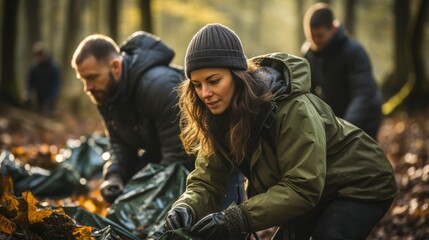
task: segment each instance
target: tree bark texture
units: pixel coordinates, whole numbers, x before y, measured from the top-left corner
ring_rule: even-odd
[[[17,23],[18,8],[19,4],[19,0],[4,0],[3,16],[4,16],[1,36],[2,38],[1,66],[0,91],[0,98],[12,104],[16,105],[20,105],[20,96],[16,80],[15,69],[15,49],[16,45]]]

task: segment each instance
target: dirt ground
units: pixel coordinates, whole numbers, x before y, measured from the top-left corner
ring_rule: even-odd
[[[393,166],[400,191],[399,195],[395,200],[390,211],[380,222],[371,234],[368,239],[410,239],[429,239],[429,110],[411,115],[403,112],[385,118],[379,133],[378,141],[386,153]],[[42,157],[47,155],[54,156],[65,144],[70,139],[74,139],[97,132],[103,133],[103,128],[99,117],[77,117],[66,111],[60,111],[55,117],[47,118],[33,112],[15,108],[0,102],[0,153],[4,150],[19,150],[23,159],[35,165],[50,167]],[[89,210],[94,212],[101,213],[105,212],[106,204],[92,204]],[[265,234],[261,239],[269,239],[269,234]]]

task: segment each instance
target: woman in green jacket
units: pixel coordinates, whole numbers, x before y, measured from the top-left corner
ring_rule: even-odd
[[[187,49],[185,63],[187,80],[179,86],[181,118],[181,138],[186,151],[197,156],[195,169],[188,177],[186,190],[169,211],[163,226],[164,231],[182,228],[188,230],[191,235],[206,239],[244,239],[250,233],[272,227],[280,227],[276,234],[277,239],[365,239],[372,229],[388,210],[398,190],[390,163],[377,143],[360,129],[335,116],[327,105],[310,92],[310,67],[305,59],[282,53],[274,53],[246,60],[239,37],[229,28],[220,24],[207,24],[195,34]],[[221,212],[221,200],[225,194],[228,177],[231,171],[244,173],[247,180],[247,199],[238,205],[232,205]]]

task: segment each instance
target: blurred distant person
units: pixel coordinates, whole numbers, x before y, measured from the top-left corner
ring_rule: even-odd
[[[334,17],[333,12],[328,4],[324,3],[317,3],[308,9],[305,15],[303,25],[307,41],[303,46],[302,50],[311,66],[312,84],[311,91],[327,103],[333,110],[336,116],[340,117],[359,127],[373,138],[377,140],[377,133],[382,119],[381,106],[381,94],[373,76],[372,69],[369,58],[363,47],[348,35],[345,30]]]
[[[27,81],[25,90],[24,99],[26,105],[31,106],[35,105],[35,108],[44,115],[51,115],[53,112],[60,92],[61,78],[61,69],[57,62],[55,62],[46,49],[42,42],[36,42],[33,47],[34,62],[29,69]],[[34,99],[36,100],[34,104]]]
[[[131,177],[149,163],[160,163],[167,164],[180,163],[192,170],[194,166],[194,158],[186,154],[179,137],[180,131],[178,118],[177,99],[177,94],[174,90],[184,77],[183,69],[172,65],[171,62],[175,54],[173,50],[161,41],[157,36],[144,32],[136,32],[127,39],[120,47],[109,37],[99,34],[91,35],[83,39],[75,51],[71,63],[79,79],[83,82],[84,90],[96,105],[104,121],[109,140],[111,157],[105,166],[103,174],[105,180],[101,186],[101,193],[106,202],[113,203],[122,192],[124,185]]]

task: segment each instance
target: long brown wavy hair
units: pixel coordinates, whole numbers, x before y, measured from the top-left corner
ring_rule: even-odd
[[[238,165],[242,162],[251,145],[251,128],[252,122],[256,119],[260,106],[264,103],[272,101],[273,98],[271,93],[262,81],[254,77],[259,68],[258,63],[248,61],[248,70],[244,71],[231,69],[231,73],[235,83],[235,91],[229,108],[230,112],[230,119],[228,135],[228,145],[233,162]],[[181,132],[180,137],[183,143],[185,151],[189,154],[200,154],[207,157],[214,153],[214,145],[215,137],[210,127],[217,123],[211,122],[213,118],[209,118],[210,111],[198,96],[193,85],[189,79],[185,79],[178,87],[179,100],[178,105],[180,109],[180,122]]]

